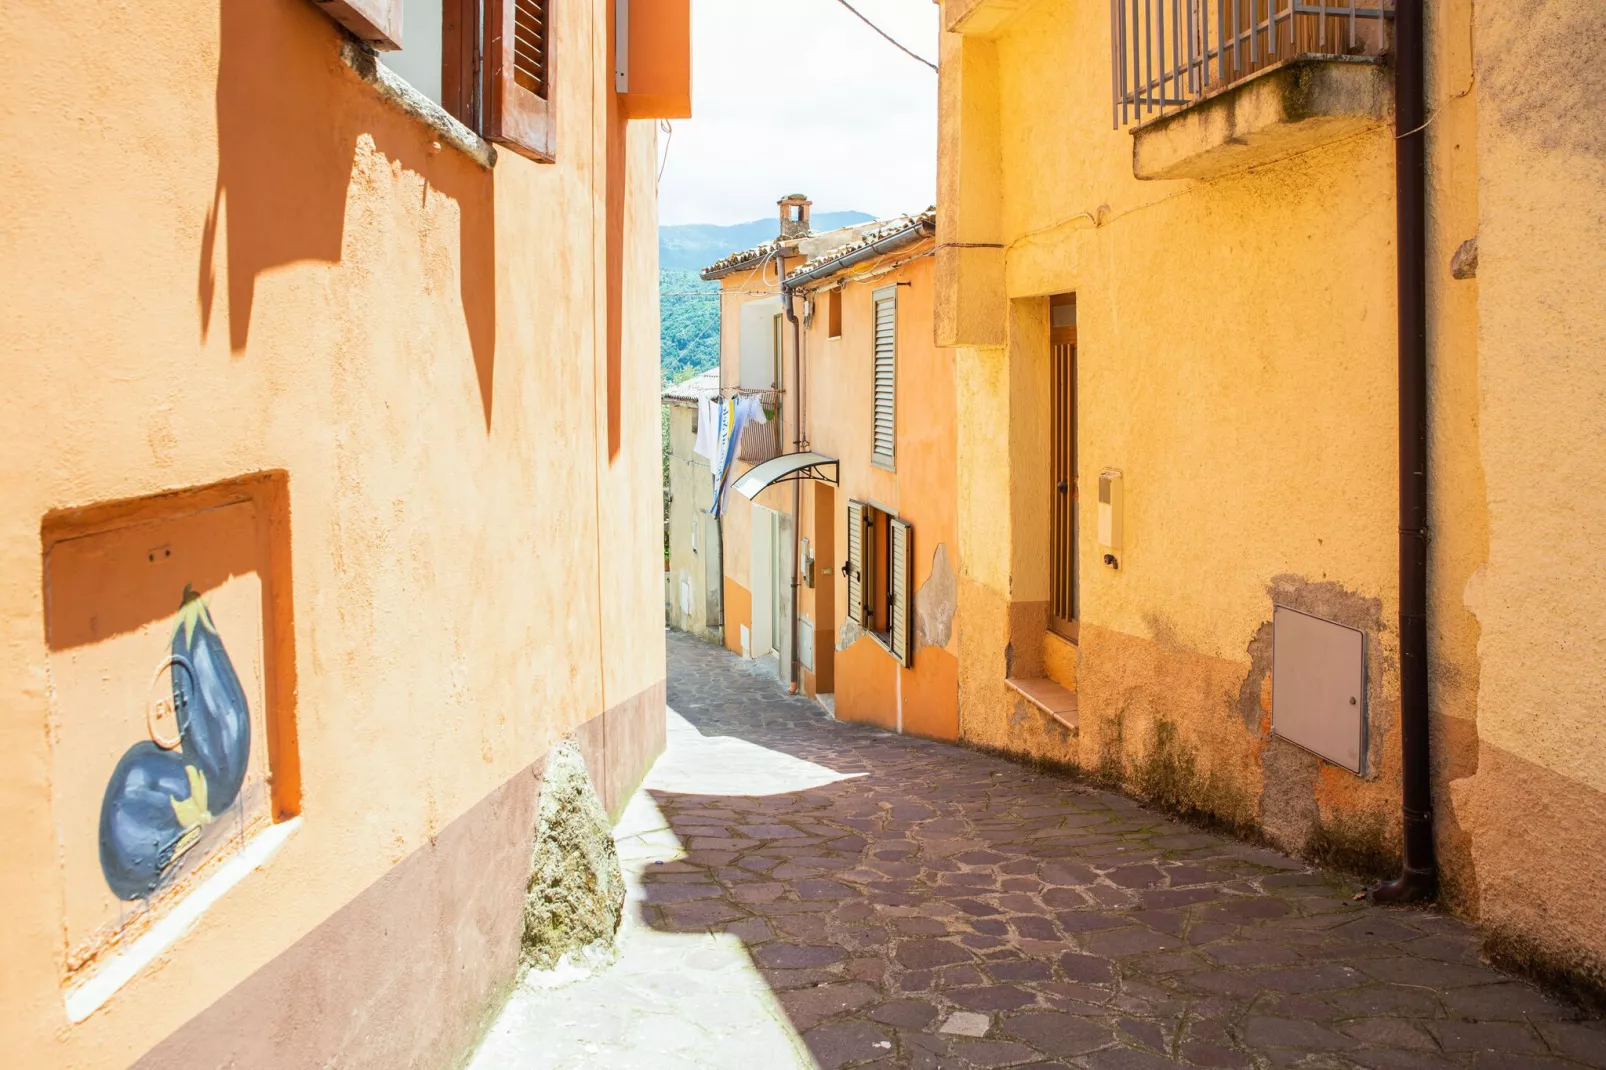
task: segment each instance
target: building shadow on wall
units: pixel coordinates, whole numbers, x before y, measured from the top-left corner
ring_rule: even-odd
[[[220,46],[216,100],[218,161],[215,191],[207,213],[199,257],[197,297],[202,341],[209,337],[219,297],[227,298],[230,350],[238,356],[247,348],[258,277],[296,263],[340,264],[344,245],[347,203],[360,137],[368,134],[381,156],[423,177],[427,187],[455,201],[460,213],[460,288],[463,313],[487,430],[491,423],[496,335],[496,305],[494,183],[492,174],[453,149],[432,148],[436,132],[367,85],[339,58],[343,32],[304,0],[220,0]],[[218,293],[218,257],[224,260],[225,293]]]

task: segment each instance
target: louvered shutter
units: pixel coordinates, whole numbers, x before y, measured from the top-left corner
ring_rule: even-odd
[[[911,600],[913,547],[912,542],[912,526],[905,521],[893,519],[891,523],[888,549],[889,623],[889,644],[892,655],[905,667],[911,666],[913,647]]]
[[[896,287],[888,287],[875,293],[873,297],[873,372],[874,380],[873,441],[872,459],[875,464],[890,468],[895,464],[896,314]]]
[[[489,96],[484,137],[538,162],[552,162],[555,146],[553,104],[552,7],[555,0],[487,0],[487,28],[486,59],[488,70]]]
[[[855,622],[861,629],[865,627],[864,584],[863,569],[866,543],[864,526],[866,506],[862,502],[850,501],[847,510],[847,542],[848,550],[847,573],[847,609],[849,619]]]

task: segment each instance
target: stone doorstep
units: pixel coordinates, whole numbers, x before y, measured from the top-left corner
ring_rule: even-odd
[[[1079,732],[1078,698],[1076,693],[1048,678],[1006,678],[1005,683],[1050,717],[1059,723],[1074,735]]]

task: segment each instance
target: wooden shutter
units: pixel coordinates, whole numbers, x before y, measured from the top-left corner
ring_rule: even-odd
[[[1061,295],[1051,299],[1050,378],[1051,431],[1050,462],[1052,484],[1050,546],[1050,627],[1062,636],[1076,638],[1078,549],[1077,545],[1078,501],[1076,439],[1076,309],[1074,295]]]
[[[329,16],[349,30],[352,34],[377,51],[392,51],[401,48],[402,0],[313,0]]]
[[[873,298],[873,385],[874,393],[872,462],[880,466],[890,468],[895,464],[895,424],[896,286],[876,292]]]
[[[487,113],[483,136],[535,161],[550,162],[554,159],[555,139],[553,106],[552,6],[557,0],[486,0]]]
[[[850,501],[847,510],[847,539],[848,549],[847,572],[847,616],[862,629],[866,626],[864,595],[864,563],[866,543],[865,530],[866,506],[860,501]]]
[[[889,648],[894,657],[906,668],[912,664],[913,643],[911,602],[912,596],[912,526],[903,520],[893,519],[890,523],[888,552],[889,620]]]

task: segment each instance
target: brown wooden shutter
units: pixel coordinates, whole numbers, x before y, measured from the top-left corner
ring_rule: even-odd
[[[553,98],[552,9],[555,0],[487,0],[486,17],[487,113],[483,136],[537,162],[552,162],[555,150],[555,130]]]
[[[378,51],[392,51],[401,48],[402,0],[313,0],[327,15],[345,27],[355,36]]]
[[[890,525],[888,553],[889,613],[889,648],[894,657],[905,667],[911,666],[914,643],[912,631],[913,615],[911,611],[913,546],[912,541],[912,526],[903,520],[893,519]]]
[[[872,462],[880,466],[890,468],[895,464],[896,312],[896,287],[888,287],[873,296],[873,441]]]
[[[1050,599],[1049,626],[1058,633],[1072,639],[1076,638],[1078,549],[1077,544],[1078,508],[1076,437],[1076,309],[1074,295],[1061,295],[1051,299],[1050,464],[1052,486],[1050,526]]]
[[[862,629],[866,626],[863,571],[866,542],[865,533],[866,506],[860,501],[849,501],[847,509],[847,536],[848,550],[847,573],[847,616]]]

